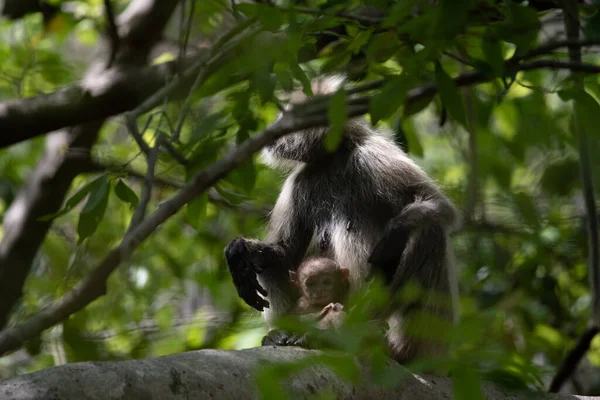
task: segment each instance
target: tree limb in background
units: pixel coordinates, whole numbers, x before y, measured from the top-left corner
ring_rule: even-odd
[[[594,337],[600,332],[600,328],[596,327],[592,325],[585,330],[578,340],[574,347],[571,349],[561,365],[558,371],[552,380],[548,391],[552,393],[557,393],[566,380],[569,378],[576,368],[580,361],[587,352]]]
[[[142,68],[132,66],[122,67],[116,66],[97,75],[49,94],[29,98],[0,102],[0,125],[2,129],[0,136],[0,148],[7,147],[65,127],[116,115],[134,108],[160,88],[175,75],[176,62],[168,62],[163,64]]]
[[[573,105],[574,119],[574,126],[578,148],[580,172],[582,181],[587,219],[589,240],[588,249],[589,256],[588,265],[588,272],[590,277],[592,298],[591,307],[590,327],[586,330],[564,360],[552,382],[549,391],[557,392],[575,369],[589,348],[591,341],[599,331],[600,325],[600,257],[598,225],[598,217],[595,202],[595,195],[587,133],[577,117],[577,110],[579,106],[575,100]],[[563,18],[567,37],[572,43],[568,46],[569,58],[572,63],[581,63],[581,50],[580,45],[576,43],[579,38],[580,25],[578,4],[576,0],[563,0]],[[575,75],[574,80],[579,88],[583,90],[583,82],[580,76]]]
[[[261,206],[250,201],[234,204],[230,202],[218,193],[217,189],[211,188],[208,192],[208,200],[212,203],[233,210],[240,210],[244,212],[262,217],[267,217],[272,208],[272,205],[267,205]],[[125,175],[130,178],[137,181],[144,182],[145,175],[128,167],[103,163],[96,161],[88,160],[85,172],[99,173],[100,172],[111,172]],[[153,181],[153,185],[173,189],[180,189],[184,186],[184,182],[154,176]]]
[[[150,149],[146,157],[147,161],[147,169],[139,202],[132,216],[126,235],[129,235],[135,228],[145,218],[147,206],[150,200],[152,191],[155,167],[157,162],[160,148],[160,142],[158,139],[155,145]]]
[[[117,26],[115,21],[115,17],[111,1],[109,0],[104,0],[104,6],[107,22],[107,28],[109,39],[109,50],[109,56],[107,62],[106,68],[109,68],[113,63],[118,52],[120,40]]]
[[[174,83],[172,79],[177,69],[176,61],[143,68],[112,68],[102,73],[93,80],[86,80],[52,93],[30,98],[0,102],[0,126],[2,130],[0,137],[0,149],[22,142],[58,129],[112,116],[137,108],[136,117],[155,107],[165,95],[183,95],[174,90],[178,88],[189,88],[208,58],[205,54],[188,61],[190,66],[186,69],[186,73],[179,76]],[[594,65],[547,60],[538,60],[518,67],[521,71],[542,68],[579,70],[590,73],[600,73],[600,67]],[[526,59],[550,53],[554,50],[572,43],[568,41],[562,41],[542,45],[524,56],[507,60],[508,68]],[[590,46],[600,44],[600,41],[581,41],[582,45]],[[144,100],[155,94],[157,98],[152,101]],[[171,81],[167,86],[173,86],[169,90],[165,85],[166,81]],[[158,90],[168,92],[158,95]],[[215,63],[215,69],[221,63]]]
[[[97,116],[58,126],[56,128],[84,123],[49,135],[44,156],[7,211],[3,220],[4,234],[0,243],[0,328],[5,326],[11,311],[21,297],[24,283],[36,255],[51,225],[51,221],[39,221],[40,217],[54,213],[59,210],[64,200],[72,181],[86,166],[78,160],[70,159],[65,148],[72,150],[77,149],[78,153],[89,154],[103,123],[102,116]],[[141,32],[148,31],[145,36],[147,41],[158,40],[165,25],[177,4],[177,0],[135,0],[129,4],[128,8],[119,16],[122,41],[129,45],[123,46],[116,59],[117,68],[122,63],[128,63],[133,69],[145,62],[152,43],[140,44]],[[61,97],[67,92],[61,91],[51,95],[34,98],[31,103],[26,100],[3,103],[0,107],[0,115],[16,115],[12,126],[4,121],[0,122],[2,129],[0,142],[13,132],[26,133],[32,117],[40,116],[52,119],[51,115],[43,114],[53,107],[53,101],[57,103],[69,112],[77,108],[77,102],[86,103],[86,93],[102,91],[104,82],[99,83],[93,79],[98,72],[95,67],[99,64],[105,65],[105,58],[92,64],[86,75],[87,82],[96,82],[97,86],[92,91],[82,92],[67,101]],[[119,91],[112,94],[127,100],[126,92]],[[121,69],[115,68],[111,71],[118,77]],[[25,106],[11,109],[10,104]],[[122,101],[113,97],[112,102],[118,103]],[[158,28],[159,32],[151,31]]]
[[[16,348],[27,340],[78,311],[103,294],[102,288],[113,270],[123,261],[128,258],[141,242],[151,235],[155,229],[197,196],[208,189],[234,169],[238,167],[269,143],[284,135],[309,128],[329,125],[328,106],[324,100],[329,96],[322,96],[298,105],[291,110],[282,114],[281,118],[259,134],[248,139],[215,163],[199,172],[175,195],[164,203],[152,214],[138,225],[130,234],[126,235],[120,244],[108,254],[104,260],[74,288],[54,304],[47,307],[20,325],[0,332],[0,355]],[[382,80],[349,90],[350,95],[347,109],[349,118],[360,116],[369,111],[369,97],[355,97],[359,90],[368,90],[383,85]],[[405,102],[410,103],[435,94],[438,90],[433,83],[409,90]],[[455,81],[459,87],[487,80],[481,73],[472,72],[458,77]],[[308,110],[310,114],[299,114]]]

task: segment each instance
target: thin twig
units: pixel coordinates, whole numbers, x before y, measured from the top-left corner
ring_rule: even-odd
[[[155,168],[158,158],[161,141],[157,140],[155,145],[150,150],[147,155],[147,171],[145,177],[139,202],[133,214],[127,231],[126,236],[130,234],[143,220],[146,214],[147,206],[150,200],[153,184]]]
[[[161,134],[161,145],[164,146],[167,151],[174,157],[177,162],[183,166],[188,166],[189,162],[173,145],[171,141],[167,140],[165,136]]]
[[[361,15],[351,14],[344,12],[336,12],[330,13],[319,10],[303,7],[288,7],[278,6],[271,4],[273,6],[284,12],[296,12],[302,14],[318,16],[325,17],[336,17],[358,22],[367,25],[374,25],[380,23],[385,20],[381,17]]]
[[[600,329],[592,325],[585,330],[573,348],[569,352],[567,356],[563,361],[560,367],[551,382],[549,392],[553,393],[557,393],[565,382],[571,375],[574,371],[582,357],[583,357],[589,348],[592,340],[600,331]]]
[[[588,39],[584,40],[574,39],[565,39],[567,40],[554,41],[542,44],[538,48],[533,49],[526,53],[518,56],[516,55],[511,58],[512,61],[515,62],[524,60],[529,59],[534,57],[546,55],[557,49],[564,47],[567,47],[575,45],[582,47],[596,46],[600,46],[600,40],[596,39]]]
[[[163,100],[177,90],[181,88],[182,82],[186,82],[193,77],[198,75],[202,69],[208,69],[211,73],[215,69],[230,56],[235,46],[231,46],[225,50],[222,49],[215,57],[214,52],[200,55],[196,61],[181,75],[177,78],[172,80],[148,98],[131,112],[131,117],[136,118],[160,104]],[[233,28],[220,39],[215,46],[221,47],[228,41],[248,28],[255,24],[256,20],[246,20]],[[255,34],[254,30],[252,33]]]
[[[106,68],[109,68],[113,63],[116,57],[119,48],[120,40],[117,26],[115,20],[115,15],[113,10],[111,0],[104,0],[104,7],[107,21],[108,29],[107,29],[109,37],[110,54],[107,63]]]
[[[193,20],[193,16],[195,11],[195,7],[196,1],[194,0],[190,0],[190,6],[189,15],[187,23],[184,28],[184,37],[183,42],[181,46],[180,57],[180,65],[183,65],[184,58],[186,54]],[[181,4],[182,20],[185,12],[185,0]],[[183,22],[182,25],[183,27]]]
[[[142,151],[147,155],[149,154],[151,150],[149,146],[144,140],[138,128],[137,123],[135,119],[131,113],[125,113],[125,119],[126,125],[131,135],[134,139]]]
[[[172,137],[172,142],[178,142],[185,119],[191,105],[191,96],[205,80],[211,71],[208,66],[216,63],[227,55],[227,49],[222,49],[226,44],[238,35],[255,24],[256,20],[248,20],[243,23],[237,25],[228,32],[223,35],[212,48],[209,58],[199,71],[195,80],[190,89],[182,107],[175,130]],[[250,31],[249,36],[259,32],[255,29]]]
[[[272,209],[272,205],[267,204],[265,205],[256,204],[250,201],[245,201],[240,203],[234,204],[229,201],[225,198],[214,188],[208,189],[208,200],[212,203],[233,210],[239,210],[245,213],[266,217]],[[126,176],[131,179],[138,181],[145,182],[146,176],[143,174],[129,167],[92,160],[87,155],[86,159],[90,162],[88,166],[85,170],[87,172],[102,172],[107,171]],[[155,175],[152,182],[153,185],[171,189],[180,189],[184,187],[184,183],[176,180],[160,177]]]

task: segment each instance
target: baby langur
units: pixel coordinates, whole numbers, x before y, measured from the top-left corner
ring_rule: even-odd
[[[349,279],[349,269],[341,268],[335,260],[324,257],[310,257],[299,266],[296,272],[290,271],[290,281],[301,291],[301,296],[296,305],[295,314],[301,315],[308,319],[319,321],[317,326],[320,330],[339,326],[345,315],[342,304],[346,299],[350,288]]]

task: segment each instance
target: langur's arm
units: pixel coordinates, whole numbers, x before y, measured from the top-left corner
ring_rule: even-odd
[[[268,302],[257,293],[267,296],[267,291],[259,284],[256,275],[258,273],[270,278],[279,280],[285,279],[289,282],[288,269],[295,269],[302,259],[312,238],[312,233],[292,199],[291,188],[286,188],[287,183],[271,214],[267,238],[263,241],[238,237],[227,246],[225,253],[230,272],[239,295],[249,305],[260,311],[269,306]],[[283,287],[288,286],[285,282],[280,282],[279,286]]]

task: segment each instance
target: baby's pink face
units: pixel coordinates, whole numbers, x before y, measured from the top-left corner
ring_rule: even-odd
[[[324,306],[332,302],[338,293],[339,289],[337,283],[340,278],[337,273],[337,271],[329,271],[311,275],[302,281],[302,288],[308,300],[312,305],[319,306]]]

